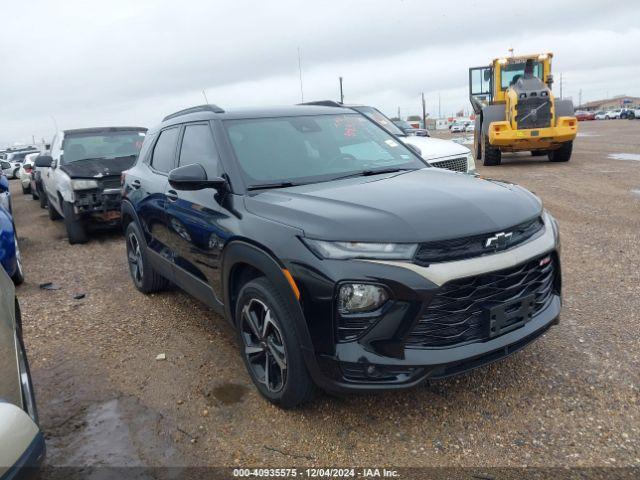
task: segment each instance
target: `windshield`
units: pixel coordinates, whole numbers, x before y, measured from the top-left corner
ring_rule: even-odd
[[[378,110],[376,108],[364,106],[353,108],[358,111],[388,131],[392,134],[398,136],[405,136],[405,133],[400,129],[388,118]],[[410,126],[407,127],[411,128]]]
[[[99,158],[106,159],[131,156],[137,156],[141,148],[145,135],[144,131],[111,131],[97,132],[77,133],[67,134],[64,139],[62,148],[63,148],[62,164],[68,164],[85,159],[94,158]]]
[[[248,185],[271,183],[310,183],[335,179],[351,174],[367,174],[378,170],[401,169],[418,169],[427,166],[415,154],[380,127],[358,114],[303,116],[234,120],[224,122],[231,144]]]
[[[504,65],[501,70],[501,86],[502,90],[507,89],[510,85],[515,83],[518,79],[524,76],[525,62],[523,62]],[[536,60],[533,64],[533,75],[542,80],[542,64]]]

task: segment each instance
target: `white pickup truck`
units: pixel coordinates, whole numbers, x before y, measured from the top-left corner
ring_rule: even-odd
[[[70,243],[83,243],[88,240],[87,229],[89,222],[97,222],[109,225],[119,224],[121,199],[120,174],[134,164],[145,136],[147,129],[140,127],[106,127],[69,130],[56,133],[51,145],[51,155],[41,155],[36,161],[36,168],[41,169],[41,177],[44,192],[47,198],[50,220],[63,218]]]

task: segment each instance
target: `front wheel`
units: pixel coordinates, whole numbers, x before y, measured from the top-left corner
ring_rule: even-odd
[[[483,140],[482,145],[483,149],[482,156],[483,161],[483,165],[488,166],[496,166],[501,164],[501,152],[498,148],[493,148],[489,142],[489,137],[483,134]]]
[[[571,141],[563,144],[559,149],[550,151],[549,150],[548,157],[551,162],[566,162],[570,160],[572,152],[572,146],[573,142]]]
[[[311,399],[315,388],[305,364],[299,342],[294,329],[294,320],[281,296],[272,283],[263,276],[244,285],[240,291],[236,307],[235,316],[244,362],[254,384],[266,399],[282,408],[293,408]]]
[[[70,202],[63,201],[64,221],[68,237],[69,244],[80,244],[88,242],[88,237],[85,224],[81,220],[76,218],[73,206]]]
[[[16,270],[11,278],[15,286],[16,285],[21,285],[24,281],[24,275],[21,255],[19,247],[17,238],[17,234],[14,227],[14,240],[15,250]]]
[[[19,174],[19,168],[16,168],[13,172],[13,178],[17,179]]]
[[[31,189],[30,185],[27,185],[26,187],[23,185],[21,185],[22,191],[23,194],[26,195],[30,193],[31,193]]]

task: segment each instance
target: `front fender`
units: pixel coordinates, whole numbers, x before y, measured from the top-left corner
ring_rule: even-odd
[[[11,216],[7,213],[4,209],[0,208],[0,263],[11,278],[16,273],[17,265],[15,253],[15,231]]]
[[[229,243],[223,250],[221,265],[223,292],[223,296],[225,315],[228,320],[235,324],[230,285],[230,281],[234,267],[240,264],[247,264],[264,273],[281,295],[293,317],[293,323],[307,367],[313,376],[319,375],[319,370],[314,353],[314,349],[301,306],[292,289],[285,275],[282,264],[272,256],[260,248],[245,241],[237,240]]]

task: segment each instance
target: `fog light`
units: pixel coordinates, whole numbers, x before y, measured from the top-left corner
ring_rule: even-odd
[[[338,297],[338,309],[339,313],[344,314],[362,313],[372,311],[377,309],[385,303],[389,298],[387,293],[384,288],[376,285],[366,284],[355,284],[344,284],[340,286]]]

